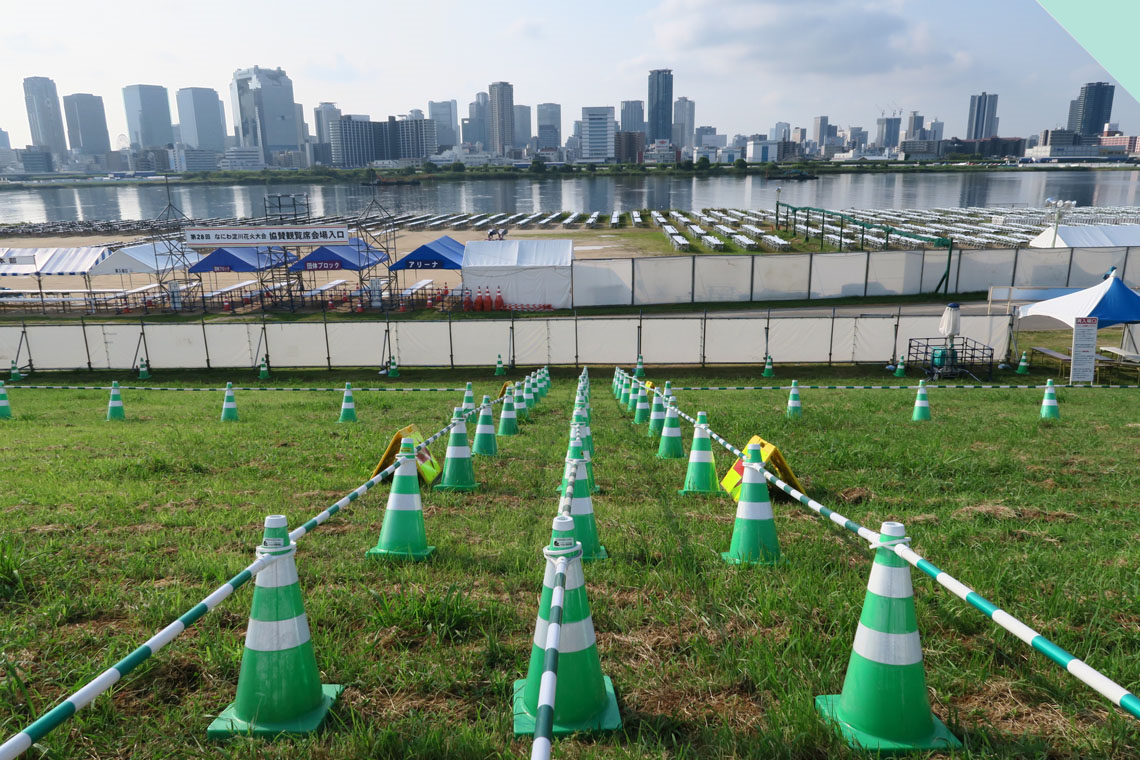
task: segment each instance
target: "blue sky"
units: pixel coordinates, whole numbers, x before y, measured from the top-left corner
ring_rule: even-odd
[[[271,3],[118,1],[114,3],[13,0],[0,11],[0,123],[18,147],[30,141],[21,82],[26,75],[53,77],[61,94],[91,92],[103,96],[112,138],[126,131],[121,87],[138,82],[169,87],[202,86],[218,89],[229,113],[228,83],[235,69],[256,65],[286,69],[311,127],[312,107],[322,100],[338,102],[345,112],[383,117],[425,107],[428,100],[457,99],[462,117],[474,93],[501,79],[515,84],[515,103],[562,102],[565,131],[583,106],[614,105],[625,99],[645,99],[647,70],[662,67],[674,69],[674,94],[696,100],[697,125],[711,124],[726,134],[766,131],[776,120],[810,128],[813,116],[828,115],[833,123],[873,128],[880,111],[913,110],[946,122],[946,136],[963,136],[970,93],[998,92],[1001,134],[1022,136],[1065,123],[1069,103],[1084,82],[1114,80],[1032,0],[639,0],[554,2],[367,2],[275,0]],[[1118,85],[1112,118],[1129,134],[1140,132],[1140,105]]]

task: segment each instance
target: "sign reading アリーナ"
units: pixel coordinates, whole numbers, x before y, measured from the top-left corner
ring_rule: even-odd
[[[1090,383],[1094,382],[1096,344],[1098,324],[1098,317],[1076,317],[1074,325],[1071,358],[1070,384],[1079,383]]]
[[[328,244],[347,244],[349,240],[349,231],[346,226],[330,225],[298,225],[290,226],[185,228],[185,246],[193,248],[238,247],[281,246],[316,246]]]

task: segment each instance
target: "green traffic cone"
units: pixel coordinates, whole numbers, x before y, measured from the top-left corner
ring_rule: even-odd
[[[23,376],[20,371],[15,360],[12,360],[11,363],[9,381],[18,381],[23,379]]]
[[[589,423],[587,411],[583,406],[576,406],[572,416],[572,426],[577,426],[583,442],[583,449],[586,455],[592,459],[594,455],[592,431]]]
[[[527,420],[529,416],[529,410],[526,403],[521,382],[513,385],[514,391],[514,403],[516,418],[519,420]]]
[[[645,377],[645,371],[643,363],[643,357],[639,354],[637,358],[637,362],[635,370],[633,374],[634,377],[639,379]]]
[[[393,477],[378,543],[365,554],[374,559],[386,558],[420,560],[432,555],[436,547],[427,545],[414,442],[412,438],[403,438],[397,458],[398,465]]]
[[[206,733],[209,739],[223,739],[235,736],[275,737],[284,734],[307,734],[316,731],[325,720],[332,705],[344,690],[342,685],[322,684],[300,590],[294,558],[296,546],[290,542],[285,515],[270,515],[265,518],[264,538],[257,550],[258,559],[277,554],[282,557],[257,573],[235,701],[224,709],[210,725]]]
[[[673,405],[668,403],[662,430],[661,438],[656,456],[663,459],[678,459],[684,457],[683,443],[681,437],[678,409]]]
[[[445,491],[472,491],[477,489],[479,484],[475,482],[473,467],[464,419],[461,408],[455,407],[452,422],[454,426],[450,432],[441,482],[434,489]]]
[[[620,399],[621,389],[621,376],[617,367],[615,367],[614,375],[612,383],[612,389],[615,399]]]
[[[514,394],[513,385],[507,388],[504,394],[497,435],[505,437],[519,435],[519,430],[513,398]]]
[[[238,414],[234,392],[232,386],[232,382],[227,382],[221,415],[221,421],[238,421]]]
[[[786,415],[787,419],[796,419],[802,417],[802,406],[799,394],[798,381],[793,380],[787,404]]]
[[[729,552],[722,553],[722,557],[727,563],[748,565],[773,564],[779,560],[780,554],[773,513],[766,481],[762,473],[752,467],[744,466],[741,487]],[[761,444],[748,444],[746,454],[746,464],[763,466]]]
[[[570,514],[574,521],[574,535],[583,547],[583,558],[587,560],[604,559],[609,556],[605,547],[600,544],[593,508],[589,478],[586,468],[586,461],[581,447],[582,441],[576,438],[572,443],[572,450],[579,456],[566,462],[567,475],[572,468],[575,473],[575,480],[571,495]],[[561,491],[565,493],[565,483]]]
[[[628,400],[623,395],[623,399],[625,403],[625,411],[631,413],[635,413],[637,404],[638,394],[638,390],[644,386],[636,380],[630,380],[630,392]]]
[[[894,377],[899,378],[903,378],[906,374],[905,357],[901,354],[896,365],[894,373]]]
[[[590,455],[581,447],[582,439],[582,429],[577,425],[572,423],[570,433],[570,440],[564,462],[564,469],[562,479],[555,491],[560,494],[564,494],[568,484],[569,474],[572,467],[571,463],[580,459],[585,462],[586,478],[590,492],[598,492],[601,488],[596,485]]]
[[[572,521],[562,514],[554,519],[551,545],[544,548],[545,572],[527,677],[513,683],[513,727],[515,736],[536,734],[536,722],[543,721],[543,728],[538,732],[561,736],[577,732],[612,731],[621,728],[621,719],[611,679],[602,673],[584,580],[581,545],[570,536]],[[560,637],[556,655],[546,649],[549,626],[559,625]],[[560,559],[568,560],[562,573],[557,572]],[[556,592],[555,587],[561,582],[565,592]]]
[[[642,424],[648,422],[650,411],[646,393],[645,385],[640,385],[639,388],[635,408],[635,412],[633,420],[634,424]]]
[[[497,456],[497,442],[490,400],[489,396],[485,395],[482,400],[479,413],[472,450],[473,454],[492,457]]]
[[[472,382],[468,382],[467,381],[461,406],[462,411],[466,413],[475,409]]]
[[[264,356],[261,361],[259,373],[259,380],[266,380],[270,379],[270,375],[268,366],[267,361]]]
[[[761,374],[762,377],[767,378],[774,377],[774,372],[773,363],[771,355],[767,355],[764,368]]]
[[[0,419],[11,419],[12,415],[9,401],[6,389],[3,381],[0,381]]]
[[[693,438],[684,485],[679,493],[690,493],[711,494],[720,492],[720,486],[717,478],[709,434],[709,428],[706,412],[698,412],[697,422],[694,426]]]
[[[389,365],[387,376],[390,378],[399,378],[400,375],[398,365],[394,357],[395,356],[390,356]]]
[[[353,422],[357,422],[354,400],[350,382],[346,383],[338,423]]]
[[[664,426],[665,414],[664,404],[660,394],[654,392],[652,407],[650,413],[647,433],[647,437],[652,438],[660,434]]]
[[[850,746],[877,753],[894,753],[913,750],[942,750],[960,747],[960,743],[932,713],[925,680],[921,645],[917,626],[909,565],[888,547],[879,545],[876,553],[841,695],[817,696],[816,707],[826,720],[837,727]],[[896,522],[886,522],[881,525],[880,541],[894,541],[905,537],[904,525]]]
[[[1030,371],[1030,368],[1027,356],[1027,352],[1023,351],[1021,356],[1020,361],[1015,373],[1019,375],[1028,375]]]
[[[149,365],[145,357],[140,357],[139,363],[138,378],[142,380],[150,379]]]
[[[118,420],[125,420],[125,411],[117,381],[113,381],[109,401],[106,418],[107,421]]]
[[[496,368],[494,374],[496,376],[503,376],[506,374],[506,370],[502,362],[501,354],[498,354]]]
[[[619,407],[624,408],[628,406],[630,398],[632,386],[630,377],[627,374],[623,379],[621,392],[619,398]]]
[[[671,399],[674,397],[673,392],[671,386],[671,381],[667,380],[663,389],[662,394],[666,404],[668,403],[667,399]]]
[[[920,380],[919,387],[917,391],[912,417],[912,421],[931,421],[931,416],[928,398],[924,380]]]
[[[1048,379],[1040,411],[1040,419],[1060,419],[1058,400],[1054,384],[1052,379]]]
[[[528,376],[523,383],[523,397],[529,413],[536,406],[537,400],[534,394],[533,389],[532,380]]]

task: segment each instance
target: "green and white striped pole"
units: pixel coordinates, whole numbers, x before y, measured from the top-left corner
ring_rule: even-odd
[[[564,470],[562,479],[556,491],[560,494],[565,494],[570,473],[575,470],[573,463],[581,459],[585,463],[586,479],[590,492],[596,492],[601,489],[595,483],[591,460],[588,453],[582,448],[582,429],[576,424],[571,424],[568,448],[564,461]]]
[[[420,560],[429,557],[436,548],[427,544],[414,442],[411,438],[402,438],[398,459],[377,545],[366,552],[367,556],[376,559],[386,558]]]
[[[358,422],[357,418],[352,390],[350,383],[346,383],[338,423],[353,422]]]
[[[793,380],[788,399],[786,411],[786,418],[791,419],[797,419],[802,417],[802,406],[799,392],[798,381]]]
[[[698,412],[697,422],[694,426],[693,438],[684,485],[679,493],[715,494],[721,491],[716,473],[709,435],[709,427],[706,412]]]
[[[461,405],[462,412],[468,412],[474,410],[475,408],[472,383],[467,381]]]
[[[494,374],[496,376],[503,376],[506,374],[506,370],[504,366],[502,361],[501,354],[497,354],[497,359],[496,368]]]
[[[113,381],[112,384],[106,417],[106,421],[112,421],[125,420],[125,411],[117,381]]]
[[[1021,355],[1020,361],[1015,373],[1019,375],[1028,375],[1030,371],[1030,367],[1028,361],[1027,352],[1023,351]]]
[[[1048,379],[1040,411],[1040,419],[1052,420],[1060,419],[1058,400],[1052,379]]]
[[[529,410],[524,395],[522,383],[515,383],[513,387],[514,389],[514,403],[516,419],[523,421],[527,420],[529,416]]]
[[[766,355],[764,368],[761,374],[762,377],[767,378],[774,377],[774,372],[773,361],[771,355]]]
[[[762,448],[760,444],[748,444],[746,464],[743,470],[742,481],[729,552],[722,553],[722,558],[728,563],[749,565],[774,564],[781,559],[773,512],[765,479],[757,468],[763,467]]]
[[[674,398],[673,390],[671,385],[671,381],[667,380],[663,389],[662,393],[663,399],[669,399]]]
[[[257,574],[235,699],[208,727],[207,736],[212,740],[241,735],[272,737],[284,734],[307,734],[317,730],[327,717],[330,708],[343,691],[344,686],[321,683],[294,561],[296,546],[290,541],[286,518],[283,514],[266,516],[264,537],[257,551],[257,556],[274,555],[279,559]]]
[[[259,380],[266,380],[270,379],[270,374],[266,358],[263,356],[260,363],[259,374]]]
[[[479,485],[475,480],[471,452],[468,441],[464,415],[460,407],[455,407],[444,464],[442,479],[435,489],[443,491],[472,491],[477,489]]]
[[[497,443],[490,400],[489,396],[484,395],[482,401],[476,427],[475,435],[472,447],[472,454],[491,457],[497,456]]]
[[[649,417],[647,433],[647,437],[652,438],[660,434],[664,426],[665,414],[664,406],[662,398],[659,394],[654,393],[652,406]]]
[[[816,697],[816,707],[828,722],[835,724],[850,746],[874,752],[892,752],[959,748],[961,744],[932,713],[925,681],[922,650],[917,626],[909,565],[889,547],[906,542],[904,525],[897,522],[883,522],[879,539],[873,546],[876,552],[841,694]]]
[[[11,419],[12,416],[11,411],[10,404],[4,382],[0,380],[0,419]]]
[[[645,385],[639,385],[635,409],[635,414],[633,420],[634,424],[642,424],[648,422],[650,414],[649,404],[647,398]]]
[[[667,407],[660,440],[656,457],[664,459],[678,459],[684,457],[683,443],[681,437],[678,408],[670,402]]]
[[[912,421],[931,421],[931,416],[930,407],[924,380],[920,380],[917,392],[912,415]]]
[[[497,435],[505,437],[518,435],[519,431],[514,402],[514,386],[510,385],[504,393]]]
[[[227,382],[224,397],[222,410],[220,418],[221,421],[237,421],[239,420],[235,397],[232,382]]]

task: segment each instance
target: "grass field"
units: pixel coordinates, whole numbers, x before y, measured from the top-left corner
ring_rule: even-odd
[[[416,421],[429,434],[444,425],[462,393],[357,393],[357,425],[337,425],[338,393],[238,393],[239,424],[218,423],[222,393],[123,392],[128,421],[105,423],[106,392],[20,389],[8,386],[15,419],[0,423],[0,731],[7,737],[128,652],[251,561],[265,514],[283,513],[297,526],[366,479],[395,428]],[[234,696],[251,594],[246,587],[41,743],[50,758],[476,758],[525,756],[530,742],[511,738],[510,682],[525,675],[543,567],[577,373],[567,368],[517,438],[499,439],[500,458],[475,461],[479,492],[424,494],[427,532],[438,553],[428,562],[410,565],[368,563],[363,552],[377,541],[387,488],[378,488],[299,542],[297,562],[323,681],[348,685],[324,733],[270,744],[242,738],[219,746],[205,741],[205,726]],[[1039,422],[1039,390],[931,390],[933,423],[911,424],[912,391],[803,391],[804,419],[786,422],[782,392],[680,392],[683,411],[707,410],[713,429],[740,446],[756,432],[779,444],[812,497],[875,530],[886,518],[904,521],[916,551],[1133,691],[1140,688],[1139,506],[1140,401],[1135,390],[1062,390],[1060,422]],[[593,368],[593,422],[600,493],[593,498],[601,538],[612,558],[584,567],[603,669],[616,685],[625,727],[616,735],[559,740],[553,752],[559,758],[856,757],[816,716],[812,698],[840,690],[872,559],[865,543],[787,500],[774,502],[784,566],[748,569],[724,565],[735,508],[729,499],[681,496],[685,461],[665,461],[610,396],[610,368]],[[974,757],[1124,758],[1140,756],[1140,724],[965,604],[914,572],[917,612],[931,702]],[[444,372],[403,370],[399,385],[456,386],[475,380],[476,398],[498,389],[490,369]],[[759,384],[756,370],[677,368],[648,374],[678,385]],[[280,372],[277,385],[376,385],[372,373]],[[255,373],[156,373],[155,385],[253,385]],[[800,382],[896,382],[883,372],[795,369]],[[40,375],[32,382],[109,384],[111,375]],[[722,473],[730,457],[717,448],[716,463]],[[793,369],[778,366],[779,381],[791,380]]]

